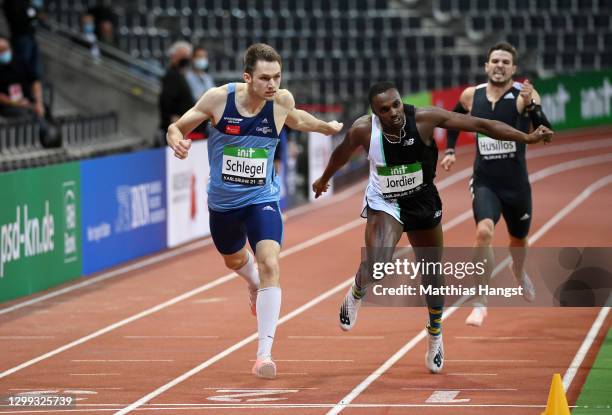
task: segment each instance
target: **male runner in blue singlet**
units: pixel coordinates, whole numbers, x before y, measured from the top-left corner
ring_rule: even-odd
[[[276,366],[270,355],[281,304],[281,290],[279,284],[279,257],[283,234],[283,225],[279,207],[280,183],[273,167],[274,154],[281,130],[285,124],[294,130],[318,132],[330,136],[340,131],[343,125],[335,121],[324,122],[301,110],[296,110],[293,96],[288,90],[280,89],[281,75],[281,58],[273,48],[264,44],[254,44],[247,49],[244,59],[244,83],[232,83],[208,90],[190,110],[168,128],[167,139],[169,145],[180,159],[186,158],[191,144],[184,136],[204,121],[210,120],[213,128],[208,143],[210,170],[208,197],[211,236],[227,267],[235,271],[247,281],[252,312],[257,316],[259,339],[257,358],[251,372],[259,378],[275,378]],[[255,259],[246,246],[247,237]]]
[[[356,274],[354,283],[345,296],[340,308],[339,319],[341,330],[348,331],[354,327],[362,299],[373,280],[371,266],[372,262],[385,263],[392,261],[393,251],[405,231],[418,261],[440,262],[443,239],[441,222],[442,216],[442,204],[434,182],[438,153],[433,134],[435,127],[475,131],[509,142],[532,143],[551,139],[553,132],[542,126],[529,135],[503,123],[454,113],[437,107],[419,108],[403,104],[399,92],[391,82],[381,82],[373,85],[368,94],[373,115],[365,115],[356,120],[339,146],[334,149],[323,175],[312,184],[316,197],[327,190],[329,180],[349,159],[357,148],[364,148],[370,162],[370,173],[363,204],[362,217],[367,218],[365,237],[367,260],[361,264]],[[427,326],[428,344],[426,355],[426,366],[433,373],[440,373],[444,364],[444,352],[441,328],[444,298],[434,295],[426,295],[429,317]],[[427,276],[433,278],[431,285],[439,285],[442,276],[434,273]]]

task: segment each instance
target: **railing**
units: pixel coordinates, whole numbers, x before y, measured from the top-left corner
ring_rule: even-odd
[[[118,133],[118,115],[114,112],[107,113],[92,115],[77,115],[58,118],[61,130],[64,146],[69,146],[87,144],[94,142],[98,140]]]

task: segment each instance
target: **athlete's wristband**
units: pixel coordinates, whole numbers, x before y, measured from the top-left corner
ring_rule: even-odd
[[[453,148],[447,148],[446,150],[445,148],[444,155],[455,155],[455,149]]]

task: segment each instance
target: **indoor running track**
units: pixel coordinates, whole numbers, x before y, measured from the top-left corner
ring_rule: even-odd
[[[446,359],[443,374],[429,374],[424,365],[426,309],[414,308],[382,309],[362,308],[357,326],[348,334],[338,329],[338,307],[350,283],[360,257],[365,221],[359,218],[364,182],[338,194],[288,214],[281,264],[283,304],[273,352],[279,368],[276,381],[256,380],[250,373],[256,349],[256,319],[250,315],[245,283],[225,269],[209,238],[24,299],[1,305],[0,312],[0,395],[37,392],[74,394],[78,399],[76,408],[18,410],[0,409],[0,413],[61,413],[250,414],[254,413],[305,414],[540,414],[544,408],[553,372],[565,377],[570,405],[574,404],[599,346],[612,321],[607,308],[500,308],[491,310],[481,329],[463,325],[469,308],[447,309],[444,324]],[[553,144],[531,146],[528,153],[534,203],[531,240],[533,246],[610,246],[612,191],[612,130],[599,129],[559,135]],[[461,149],[451,173],[438,169],[437,183],[444,205],[445,244],[449,246],[472,246],[474,231],[468,183],[473,157],[472,145]],[[508,240],[503,222],[499,224],[494,245],[505,246]]]

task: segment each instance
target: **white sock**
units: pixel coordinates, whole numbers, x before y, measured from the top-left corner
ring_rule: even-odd
[[[250,288],[258,288],[260,283],[259,276],[255,261],[253,256],[250,251],[247,250],[248,259],[245,265],[239,269],[234,271],[239,275],[248,283]]]
[[[280,312],[281,302],[281,287],[268,287],[258,290],[257,303],[257,311],[258,333],[259,338],[257,358],[271,357],[271,351],[274,339],[275,332]]]

